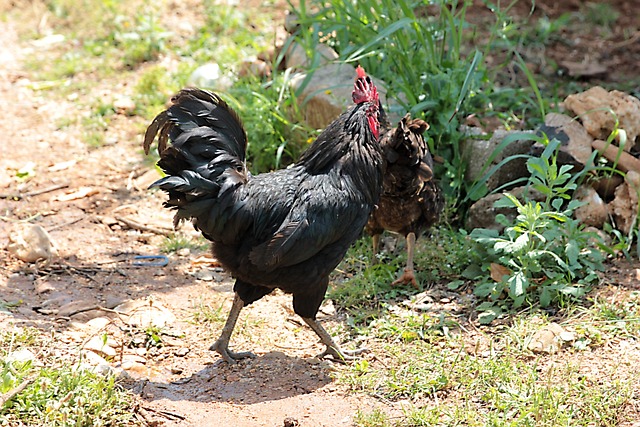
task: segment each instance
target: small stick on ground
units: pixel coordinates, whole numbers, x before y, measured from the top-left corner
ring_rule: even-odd
[[[70,185],[67,183],[58,184],[38,190],[36,190],[22,194],[18,193],[14,194],[0,194],[0,199],[7,199],[20,200],[26,197],[30,197],[39,195],[58,190],[59,189],[65,188]]]
[[[115,219],[123,223],[129,227],[136,230],[149,232],[169,237],[173,236],[174,232],[167,229],[162,229],[154,227],[147,226],[139,223],[133,220],[120,216],[116,216]]]
[[[72,225],[85,219],[85,217],[81,217],[76,219],[75,219],[65,223],[56,225],[52,227],[47,230],[49,232],[62,228],[66,227],[67,226]]]
[[[12,389],[0,396],[0,408],[4,406],[8,402],[23,391],[35,380],[35,376],[27,378],[20,384],[16,387]]]

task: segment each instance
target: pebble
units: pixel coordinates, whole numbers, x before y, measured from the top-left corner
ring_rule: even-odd
[[[185,347],[183,347],[174,351],[174,355],[179,357],[183,357],[187,355],[190,351],[190,349]]]
[[[115,357],[117,353],[115,349],[103,341],[102,336],[95,336],[88,341],[84,346],[84,349],[89,350],[102,356],[111,357]]]

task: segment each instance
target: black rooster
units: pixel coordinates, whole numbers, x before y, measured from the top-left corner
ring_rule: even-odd
[[[343,258],[348,248],[360,235],[379,197],[382,185],[382,153],[378,143],[380,106],[377,88],[360,66],[352,95],[355,105],[330,124],[294,165],[286,169],[254,176],[247,172],[245,163],[246,135],[238,116],[217,94],[197,89],[184,89],[172,99],[173,105],[157,116],[146,131],[144,143],[146,153],[158,133],[159,165],[168,175],[153,184],[169,194],[164,206],[177,210],[173,223],[191,219],[196,229],[212,242],[212,251],[221,264],[235,277],[233,304],[219,339],[211,346],[229,363],[253,355],[249,352],[236,353],[229,350],[228,344],[241,309],[278,288],[293,295],[293,309],[316,333],[327,347],[321,356],[330,355],[338,360],[345,359],[345,354],[315,318],[328,286],[328,276]]]
[[[384,133],[380,140],[386,166],[381,197],[366,226],[366,231],[373,236],[374,261],[378,250],[380,234],[385,230],[402,234],[406,238],[407,252],[407,264],[403,274],[391,284],[410,283],[417,288],[413,265],[413,260],[416,238],[438,220],[444,205],[442,192],[433,178],[433,160],[422,134],[430,127],[424,120],[413,119],[407,114],[399,123],[397,127]]]

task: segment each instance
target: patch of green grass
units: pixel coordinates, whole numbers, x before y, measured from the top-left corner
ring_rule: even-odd
[[[40,332],[34,328],[27,327],[25,328],[17,328],[0,330],[0,356],[5,356],[14,349],[21,347],[35,347],[39,345],[40,341]],[[6,303],[6,307],[10,307],[10,303]]]
[[[369,332],[369,341],[377,343],[376,358],[359,360],[338,373],[338,380],[355,390],[392,400],[407,399],[412,403],[401,419],[393,422],[382,416],[361,417],[361,424],[381,425],[414,426],[466,425],[475,426],[491,425],[558,426],[564,425],[589,426],[596,419],[599,425],[613,426],[618,424],[620,410],[630,402],[637,374],[628,372],[628,368],[622,365],[613,364],[593,375],[588,367],[579,365],[568,357],[548,364],[546,355],[534,357],[522,344],[530,332],[531,317],[523,317],[519,325],[499,333],[492,333],[490,339],[492,347],[486,351],[474,351],[465,345],[465,330],[452,328],[449,334],[438,333],[436,316],[397,313],[372,323]],[[405,339],[407,328],[413,328],[421,333],[410,334],[410,339]]]
[[[73,425],[84,426],[131,425],[137,424],[131,411],[132,401],[129,395],[118,387],[113,376],[107,377],[84,370],[79,370],[68,367],[55,368],[44,368],[39,371],[33,383],[15,397],[2,408],[0,415],[11,425],[36,425],[44,427],[65,426]]]
[[[366,236],[359,240],[349,250],[333,277],[327,297],[331,299],[349,314],[349,322],[353,325],[365,324],[379,317],[386,312],[389,304],[402,299],[407,299],[419,291],[407,286],[390,286],[404,268],[406,263],[406,246],[402,237],[398,237],[398,244],[393,253],[383,251],[378,254],[378,262],[373,264],[372,245],[371,237]],[[430,235],[419,238],[414,258],[417,281],[424,289],[439,284],[446,284],[452,289],[462,288],[466,284],[463,274],[469,263],[481,263],[473,241],[463,232],[453,230],[443,225],[433,229]]]
[[[83,137],[85,142],[89,147],[96,148],[103,146],[106,142],[105,138],[106,134],[110,127],[110,123],[115,111],[113,105],[102,102],[98,102],[91,110],[91,114],[82,119]]]
[[[176,234],[170,237],[166,237],[161,244],[160,247],[161,252],[166,253],[171,253],[186,248],[194,250],[203,251],[207,250],[210,244],[205,238],[200,236],[193,238],[180,234]]]
[[[132,397],[116,383],[115,377],[111,375],[101,375],[79,367],[68,361],[62,361],[50,351],[52,338],[33,328],[16,328],[0,331],[0,395],[12,397],[0,409],[0,425],[35,425],[45,427],[70,426],[102,426],[117,425],[128,426],[139,425],[133,410],[134,405]],[[7,356],[19,350],[29,350],[35,359],[16,360]]]
[[[252,79],[240,81],[229,90],[226,98],[231,106],[237,111],[241,118],[248,137],[247,158],[251,171],[256,174],[282,168],[298,159],[300,155],[315,135],[315,131],[305,125],[295,97],[291,92],[288,81],[289,73],[275,74],[267,86]]]
[[[376,408],[373,411],[366,413],[359,411],[356,414],[353,421],[356,427],[392,427],[391,421],[387,415],[381,410]]]
[[[201,301],[194,305],[193,309],[192,318],[193,322],[197,324],[203,324],[220,323],[224,322],[226,318],[228,313],[224,309],[224,304],[221,303],[217,308],[213,307],[211,304]]]
[[[600,347],[614,339],[626,339],[635,341],[640,334],[640,298],[637,293],[633,293],[623,301],[613,302],[597,296],[591,299],[592,304],[588,307],[573,305],[567,311],[573,320],[569,323],[577,334],[575,347],[582,349]]]

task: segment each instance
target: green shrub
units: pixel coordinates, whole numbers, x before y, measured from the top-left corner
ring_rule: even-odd
[[[564,295],[576,297],[584,294],[588,285],[598,281],[597,271],[603,270],[603,256],[597,245],[601,238],[595,233],[586,231],[584,226],[571,216],[581,202],[570,200],[573,191],[590,168],[586,168],[575,174],[568,173],[574,168],[570,165],[558,166],[556,159],[560,143],[556,140],[551,140],[539,158],[532,157],[526,163],[531,176],[527,185],[545,197],[543,202],[526,199],[522,202],[509,193],[496,203],[496,207],[509,207],[517,209],[517,216],[513,222],[508,222],[503,214],[496,218],[506,227],[502,233],[488,229],[474,229],[470,236],[483,247],[487,255],[480,280],[476,285],[475,294],[487,301],[478,308],[485,311],[480,316],[482,322],[490,322],[505,308],[518,308],[526,302],[530,304],[539,303],[544,308]]]

